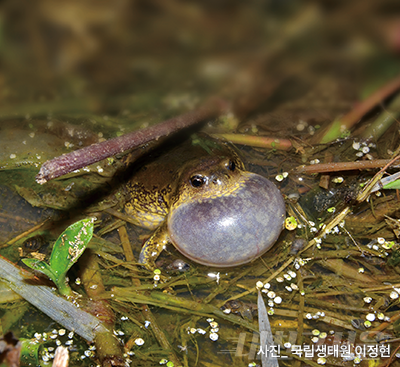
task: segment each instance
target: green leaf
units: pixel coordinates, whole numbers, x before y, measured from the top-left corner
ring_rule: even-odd
[[[90,218],[88,219],[84,219],[73,224],[66,229],[59,237],[55,243],[50,258],[50,266],[54,272],[55,272],[59,275],[64,275],[78,259],[84,251],[93,235],[93,226],[94,218]]]
[[[66,276],[67,272],[71,267],[79,258],[87,246],[93,236],[94,218],[89,218],[77,222],[68,227],[58,238],[55,243],[51,254],[49,264],[39,260],[33,259],[24,259],[22,260],[27,266],[48,276],[56,285],[60,293],[64,295],[69,296],[72,292],[66,280]]]
[[[57,275],[49,265],[43,261],[31,258],[25,258],[27,259],[22,259],[22,262],[29,267],[44,274],[50,278],[53,282],[57,281],[58,277]]]
[[[40,348],[43,346],[36,340],[32,340],[22,339],[21,341],[20,364],[18,364],[22,367],[35,366],[40,366],[39,360],[39,356]]]

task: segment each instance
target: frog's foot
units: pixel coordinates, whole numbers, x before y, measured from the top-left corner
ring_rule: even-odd
[[[139,256],[139,263],[149,270],[153,271],[155,268],[155,262],[159,255],[165,248],[168,242],[169,242],[168,237],[167,226],[165,221],[153,234],[145,243],[143,246]]]

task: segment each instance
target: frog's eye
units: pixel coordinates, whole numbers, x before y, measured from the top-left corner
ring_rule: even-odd
[[[236,166],[234,162],[230,160],[226,165],[226,168],[231,171],[233,172],[235,170]]]
[[[195,175],[190,178],[190,182],[192,186],[197,188],[203,186],[206,180],[205,179],[202,175]]]

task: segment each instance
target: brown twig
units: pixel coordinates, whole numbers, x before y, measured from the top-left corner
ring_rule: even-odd
[[[292,144],[290,140],[286,139],[266,137],[264,136],[255,136],[243,134],[212,134],[212,136],[218,138],[223,139],[235,144],[239,144],[251,146],[255,147],[275,149],[282,150],[289,150],[292,148]]]
[[[351,111],[347,114],[341,119],[342,124],[346,124],[346,127],[350,127],[360,119],[368,112],[391,95],[397,90],[400,89],[400,76],[399,76],[386,84],[376,91],[365,100],[359,104]]]
[[[379,168],[385,166],[393,160],[390,159],[378,159],[380,160],[365,161],[343,162],[324,163],[305,166],[299,166],[295,169],[296,173],[314,174],[316,173],[335,172],[339,171],[358,170]]]
[[[397,353],[400,348],[400,345],[398,345],[394,351],[392,353],[388,361],[383,363],[383,364],[378,367],[389,367],[394,359],[395,358],[396,358]]]
[[[395,123],[400,114],[400,94],[398,94],[391,102],[389,105],[363,133],[362,136],[367,139],[372,137],[377,140]]]
[[[44,163],[41,168],[36,178],[37,183],[43,184],[50,180],[109,157],[146,143],[152,140],[156,140],[163,136],[167,136],[172,133],[200,122],[208,118],[215,117],[223,111],[223,101],[219,99],[211,99],[201,107],[195,110],[170,119],[156,125],[96,144],[62,155]]]
[[[399,89],[400,89],[400,76],[397,77],[376,91],[365,100],[356,105],[353,110],[352,110],[343,117],[332,122],[328,129],[323,132],[323,136],[320,135],[316,136],[315,140],[320,139],[319,143],[327,143],[336,139],[339,138],[342,132],[349,129],[357,123],[364,115]]]

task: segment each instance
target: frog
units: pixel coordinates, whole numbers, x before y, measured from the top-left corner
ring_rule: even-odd
[[[127,215],[134,217],[142,227],[153,230],[152,234],[142,247],[139,257],[139,263],[149,270],[154,270],[156,259],[168,244],[172,244],[180,253],[193,262],[212,267],[226,268],[246,264],[260,257],[273,246],[282,231],[286,212],[284,200],[278,188],[269,180],[263,176],[247,171],[238,151],[229,143],[220,141],[207,136],[195,136],[159,155],[155,154],[144,164],[132,174],[125,186],[125,194],[124,209]]]

